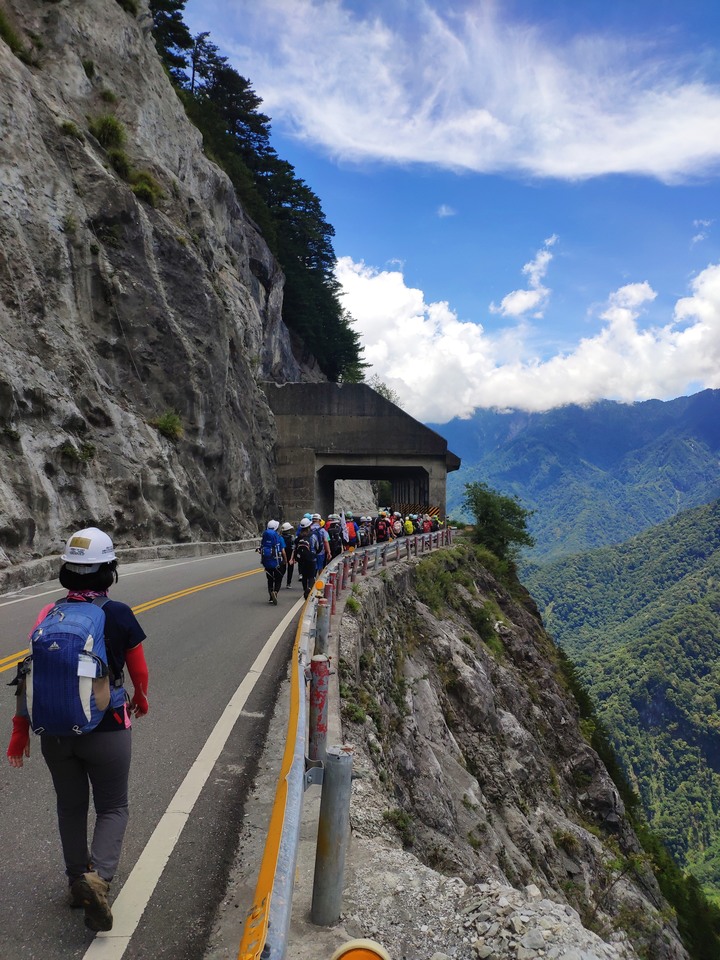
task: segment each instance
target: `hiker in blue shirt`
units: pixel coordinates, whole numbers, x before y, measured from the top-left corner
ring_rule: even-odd
[[[285,542],[278,531],[279,525],[278,520],[270,520],[262,536],[258,551],[261,557],[261,561],[266,573],[267,584],[269,596],[269,603],[277,605],[278,599],[278,593],[281,587],[287,563],[287,557],[285,547]]]

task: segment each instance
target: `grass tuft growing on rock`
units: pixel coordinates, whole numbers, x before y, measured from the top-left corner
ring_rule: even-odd
[[[178,440],[183,436],[184,431],[180,415],[175,411],[169,410],[149,422],[165,437],[174,442]]]
[[[126,134],[124,126],[121,121],[111,114],[104,114],[91,120],[89,124],[89,129],[91,133],[105,149],[116,148],[122,148],[126,140]]]
[[[156,206],[158,200],[163,197],[163,192],[159,184],[149,171],[139,170],[134,172],[129,176],[132,183],[132,192],[140,199],[147,203],[152,207]]]

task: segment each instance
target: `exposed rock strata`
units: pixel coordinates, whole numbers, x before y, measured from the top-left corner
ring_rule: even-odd
[[[405,880],[389,870],[382,883],[372,882],[372,871],[363,870],[361,882],[374,892],[350,894],[345,921],[377,915],[377,940],[422,960],[436,952],[455,958],[526,956],[633,957],[632,943],[641,955],[677,960],[687,956],[673,924],[667,922],[668,908],[645,861],[612,779],[580,731],[578,709],[559,672],[556,653],[527,595],[513,596],[461,548],[449,570],[435,569],[435,577],[454,577],[454,607],[437,616],[418,598],[414,570],[399,565],[355,588],[360,610],[343,618],[340,638],[341,672],[347,740],[358,746],[356,765],[359,772],[351,814],[357,842],[386,846],[393,836],[410,850]],[[447,876],[459,878],[458,888],[427,896],[410,921],[392,923],[390,902],[403,899],[393,888],[414,875],[414,857]],[[583,941],[562,931],[545,935],[563,920],[555,905],[567,905],[572,927],[580,921],[612,945],[605,953],[586,930]],[[521,940],[531,927],[543,933],[545,954]],[[498,910],[501,886],[514,888],[513,910]],[[439,935],[425,939],[426,952],[418,952],[417,925],[421,922]],[[529,910],[534,918],[512,925],[511,913],[524,916]],[[520,903],[532,884],[534,908]]]
[[[200,133],[189,123],[154,50],[146,4],[135,18],[113,0],[49,3],[38,0],[8,0],[9,21],[30,54],[30,66],[0,43],[0,314],[0,562],[56,553],[69,529],[90,521],[112,528],[119,544],[212,538],[233,539],[252,534],[275,500],[272,458],[274,423],[257,380],[322,379],[316,369],[300,367],[281,317],[283,277],[265,243],[237,201],[228,179],[202,154]],[[133,169],[148,171],[162,192],[154,207],[138,198],[112,165],[109,154],[89,131],[89,121],[110,112],[122,123],[127,139],[123,149]],[[179,415],[183,437],[168,440],[152,422],[173,411]]]

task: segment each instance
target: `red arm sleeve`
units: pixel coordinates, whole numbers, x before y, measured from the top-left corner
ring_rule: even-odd
[[[140,716],[147,713],[149,706],[147,698],[149,675],[142,643],[126,651],[126,665],[134,686],[134,693],[131,702],[135,715]]]

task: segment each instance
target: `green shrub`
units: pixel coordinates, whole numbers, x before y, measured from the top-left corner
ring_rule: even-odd
[[[102,90],[100,94],[100,98],[106,103],[113,104],[117,102],[117,95],[112,91],[106,88]]]
[[[94,458],[96,451],[95,446],[91,443],[86,442],[81,445],[79,450],[72,441],[69,440],[64,443],[60,449],[61,454],[68,459],[76,463],[88,462]]]
[[[121,122],[112,114],[104,114],[90,121],[89,129],[92,134],[104,148],[120,148],[124,145],[126,138],[125,128]]]
[[[352,614],[356,616],[360,610],[360,605],[356,598],[352,596],[349,596],[346,601],[346,609]]]
[[[133,193],[140,199],[154,207],[159,199],[163,198],[163,193],[158,181],[147,171],[143,170],[133,171],[130,177],[132,184]]]
[[[64,135],[73,137],[81,141],[84,139],[83,134],[74,122],[68,120],[62,123],[60,129]]]
[[[176,441],[182,437],[184,432],[181,419],[179,415],[176,411],[169,410],[164,413],[150,422],[163,436],[172,441]]]
[[[19,56],[25,53],[22,43],[7,19],[6,15],[0,9],[0,37],[7,45],[15,56]]]
[[[82,59],[82,65],[88,79],[92,79],[94,77],[95,69],[94,61],[90,59]]]
[[[131,175],[132,167],[129,159],[127,155],[122,149],[116,148],[111,148],[108,152],[108,157],[111,167],[125,180],[129,180]]]
[[[344,717],[347,721],[357,723],[359,724],[364,722],[366,718],[366,713],[358,704],[352,701],[345,701],[342,705],[342,712]]]
[[[553,839],[557,847],[563,850],[570,856],[576,856],[581,852],[582,846],[579,840],[575,834],[569,831],[564,831],[558,830],[553,832]]]
[[[412,846],[414,838],[412,827],[412,819],[408,813],[398,807],[384,812],[383,813],[383,820],[393,826],[399,832],[404,847]]]

